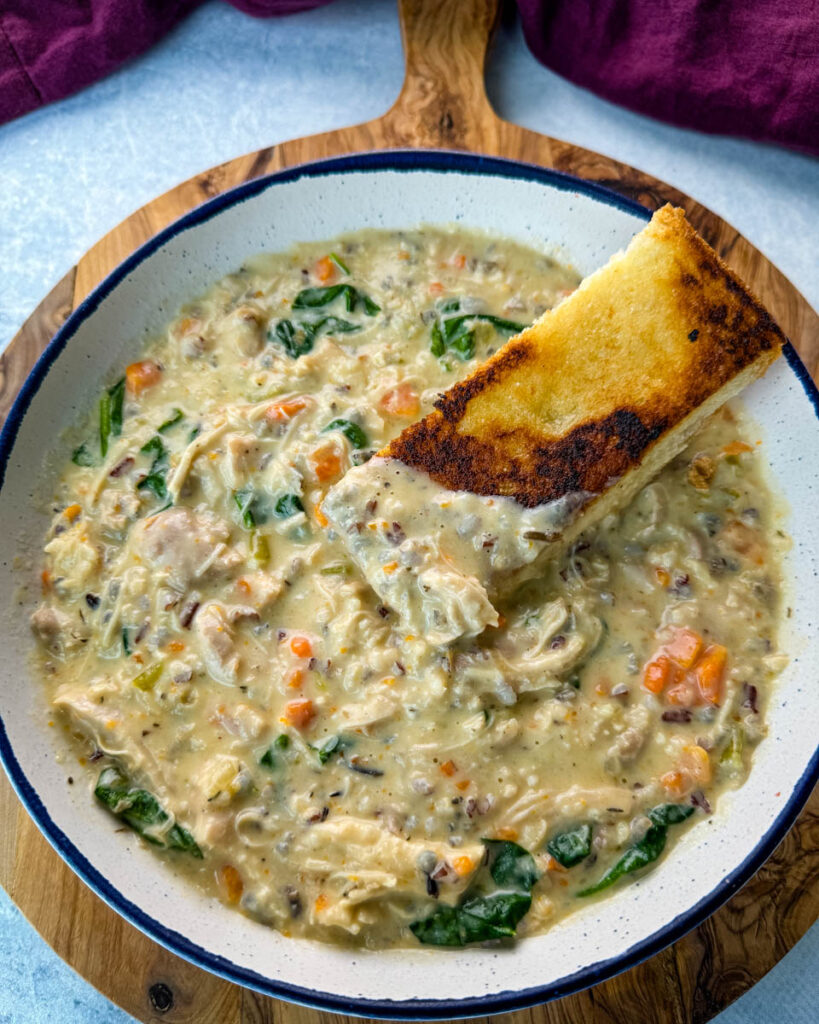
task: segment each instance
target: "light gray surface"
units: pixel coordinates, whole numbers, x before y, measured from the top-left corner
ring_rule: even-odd
[[[6,345],[33,307],[93,242],[141,204],[190,175],[236,155],[293,137],[361,121],[383,112],[397,95],[403,74],[399,29],[393,5],[385,0],[340,0],[325,9],[280,20],[255,21],[221,4],[209,3],[150,53],[97,86],[0,129],[0,349]],[[507,119],[611,155],[679,186],[735,225],[788,275],[813,305],[819,305],[816,233],[819,222],[819,164],[809,158],[770,147],[671,128],[616,108],[567,83],[538,65],[525,48],[517,25],[503,27],[489,64],[488,87],[492,103]],[[30,928],[0,889],[0,1024],[110,1024],[130,1020],[66,967]],[[721,1024],[755,1024],[775,1019],[782,1024],[812,1024],[818,1019],[811,976],[819,960],[819,926],[814,929],[767,977],[716,1020]]]

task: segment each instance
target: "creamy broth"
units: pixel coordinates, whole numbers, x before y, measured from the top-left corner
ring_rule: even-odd
[[[54,518],[43,549],[43,602],[31,618],[38,638],[37,670],[76,745],[98,799],[206,890],[287,934],[376,947],[470,942],[541,932],[563,915],[657,860],[681,832],[710,814],[722,790],[744,782],[773,680],[785,661],[777,649],[781,552],[786,542],[755,431],[736,404],[712,417],[688,448],[622,512],[582,537],[567,556],[493,608],[456,580],[439,615],[406,593],[387,567],[379,597],[367,586],[321,507],[328,489],[431,407],[437,395],[578,285],[577,275],[534,250],[463,230],[426,228],[407,232],[364,232],[255,259],[189,305],[103,395],[99,407],[73,434],[53,496]],[[472,538],[477,573],[499,565],[513,539],[504,527],[503,508],[464,493],[433,524]],[[380,487],[357,522],[364,560],[374,534],[396,546],[396,565],[432,539],[433,521],[393,519],[389,490]],[[544,531],[562,510],[533,508],[531,530]],[[441,335],[443,317],[460,323]]]

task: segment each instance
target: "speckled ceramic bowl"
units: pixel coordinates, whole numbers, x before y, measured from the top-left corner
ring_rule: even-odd
[[[587,275],[621,247],[648,221],[648,211],[592,184],[535,167],[469,155],[413,152],[343,158],[279,173],[233,190],[185,216],[131,256],[69,317],[27,379],[0,438],[0,557],[6,573],[0,601],[3,655],[0,695],[0,753],[18,794],[47,838],[84,881],[125,918],[171,950],[218,975],[276,996],[351,1014],[399,1018],[450,1018],[509,1010],[560,996],[607,978],[651,955],[701,921],[748,879],[778,844],[808,796],[819,771],[815,729],[819,716],[819,516],[819,395],[792,349],[745,396],[757,423],[778,485],[788,501],[793,545],[788,564],[793,612],[783,644],[793,657],[777,686],[768,716],[769,736],[758,747],[749,781],[739,790],[722,796],[715,814],[683,835],[657,869],[557,924],[551,931],[506,949],[416,950],[350,952],[314,942],[290,940],[199,894],[131,833],[116,832],[85,786],[68,787],[46,719],[43,696],[26,663],[33,642],[17,601],[14,564],[22,552],[30,574],[49,518],[37,495],[46,494],[43,455],[58,448],[61,431],[96,400],[102,377],[135,357],[145,337],[163,325],[180,305],[253,254],[360,228],[460,222],[546,249]]]

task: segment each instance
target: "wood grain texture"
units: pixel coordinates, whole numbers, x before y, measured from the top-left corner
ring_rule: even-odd
[[[612,159],[504,122],[491,110],[483,86],[484,62],[498,7],[497,0],[399,0],[408,72],[396,104],[382,117],[361,125],[269,147],[213,168],[152,201],[100,240],[41,303],[0,360],[0,416],[5,416],[30,367],[66,314],[112,269],[138,245],[192,207],[234,185],[294,164],[344,153],[402,147],[466,149],[543,165],[599,182],[653,209],[669,200],[683,207],[693,224],[768,306],[816,378],[819,367],[819,318],[785,277],[732,227],[676,189]],[[819,791],[770,860],[732,900],[692,933],[639,967],[581,994],[494,1020],[522,1024],[666,1024],[703,1024],[765,974],[815,921],[819,912]],[[0,881],[43,937],[85,978],[141,1021],[207,1024],[335,1024],[346,1018],[284,1004],[223,981],[168,953],[125,922],[89,891],[46,843],[3,778],[0,782]]]

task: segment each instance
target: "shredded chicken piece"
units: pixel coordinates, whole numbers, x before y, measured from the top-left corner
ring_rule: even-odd
[[[230,536],[230,529],[224,521],[209,511],[197,511],[184,507],[175,507],[163,511],[137,524],[131,535],[130,542],[131,551],[154,569],[167,573],[169,584],[182,593],[197,579],[226,572],[242,562],[242,554],[225,544]]]
[[[213,679],[220,683],[232,685],[236,682],[241,660],[236,648],[235,635],[230,625],[225,608],[216,602],[210,602],[199,609],[193,623],[193,632],[198,642],[199,651],[206,669]]]

